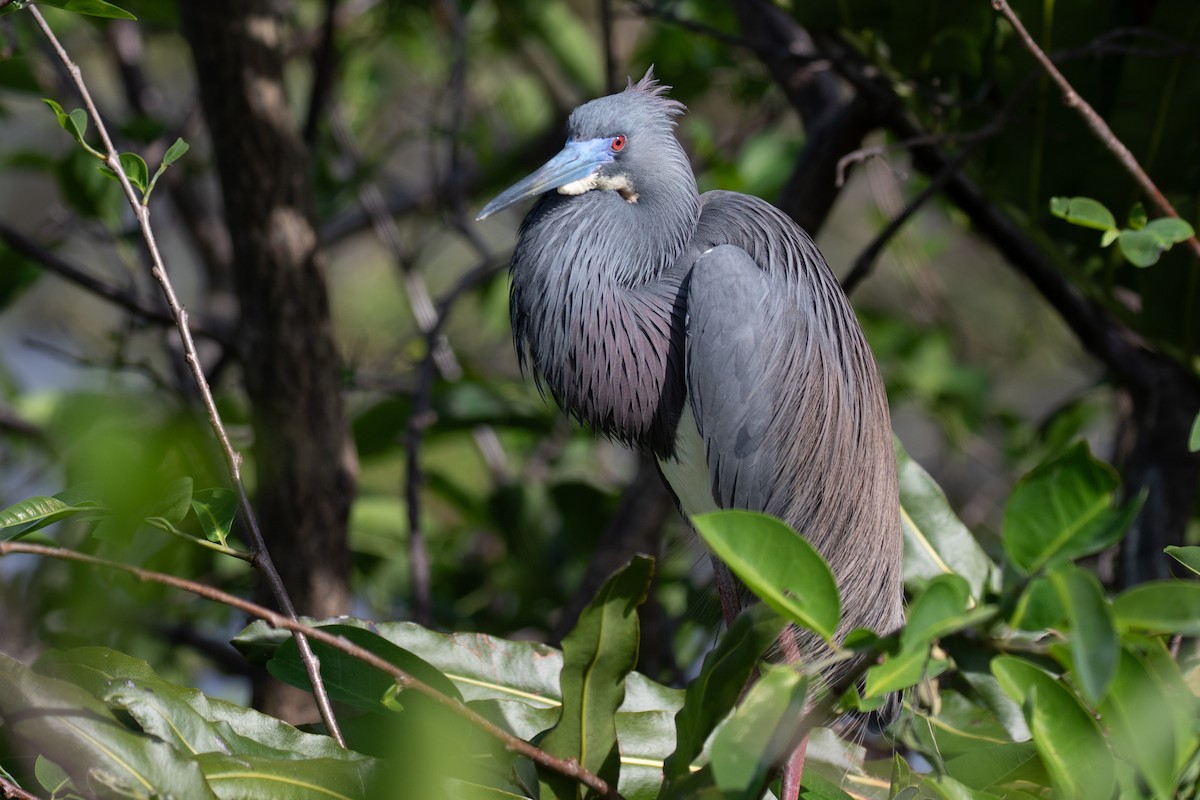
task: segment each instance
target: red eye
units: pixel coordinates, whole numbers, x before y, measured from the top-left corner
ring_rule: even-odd
[[[626,137],[623,135],[618,135],[611,140],[611,150],[614,152],[619,152],[625,147],[626,141]]]

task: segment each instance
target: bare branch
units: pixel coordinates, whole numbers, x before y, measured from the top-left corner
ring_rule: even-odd
[[[1101,116],[1077,92],[1042,49],[1036,43],[1005,0],[992,0],[992,6],[1007,19],[1024,45],[1061,90],[1066,105],[1076,110],[1096,136],[1116,157],[1160,211],[1166,216],[1179,217],[1178,213],[1156,185],[1145,172],[1127,147],[1116,136]],[[1195,255],[1200,256],[1200,239],[1194,236],[1187,241]]]
[[[0,775],[0,795],[7,800],[40,800],[37,796],[26,791],[8,780],[2,775]],[[0,0],[0,8],[2,8],[14,0]]]
[[[115,175],[137,220],[152,263],[152,275],[161,288],[181,338],[185,356],[207,412],[210,424],[221,446],[242,516],[250,533],[255,565],[264,576],[282,610],[294,621],[295,610],[267,549],[240,473],[242,456],[233,446],[222,421],[193,340],[187,312],[178,300],[158,247],[150,222],[149,206],[143,204],[125,174],[117,152],[100,115],[83,80],[80,68],[73,62],[36,6],[30,6],[28,10],[71,76],[103,143],[105,163]],[[345,743],[335,719],[330,701],[320,676],[319,663],[303,635],[296,635],[297,641],[321,716],[332,736],[344,747]]]
[[[210,586],[174,576],[108,560],[58,547],[8,541],[0,542],[0,557],[12,554],[28,554],[77,562],[127,573],[140,582],[156,583],[172,587],[212,601],[221,603],[264,621],[272,627],[292,631],[298,641],[311,639],[336,649],[389,675],[402,690],[413,690],[427,697],[501,742],[506,749],[579,782],[606,798],[622,800],[617,791],[601,778],[583,768],[576,761],[557,758],[500,728],[462,703],[442,693],[368,650],[342,637],[300,622],[293,616],[282,614]]]

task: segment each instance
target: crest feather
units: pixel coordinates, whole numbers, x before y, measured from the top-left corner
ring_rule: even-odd
[[[673,87],[662,84],[654,77],[654,68],[652,64],[641,79],[635,84],[630,76],[625,93],[637,93],[642,94],[657,101],[663,111],[671,116],[681,115],[687,111],[685,104],[668,97],[668,91]]]

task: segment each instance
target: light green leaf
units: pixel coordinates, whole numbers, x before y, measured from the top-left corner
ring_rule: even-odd
[[[1188,443],[1189,452],[1195,453],[1200,451],[1200,414],[1199,412],[1193,422],[1189,436]]]
[[[119,19],[136,20],[135,16],[129,12],[103,0],[38,0],[39,4],[52,6],[75,13],[98,17]]]
[[[1149,222],[1143,230],[1156,238],[1165,249],[1169,249],[1172,245],[1186,241],[1195,235],[1193,228],[1188,222],[1177,217],[1162,217]]]
[[[177,138],[175,142],[168,148],[163,157],[162,162],[162,166],[168,166],[172,164],[188,152],[190,146],[183,138]]]
[[[34,771],[35,777],[44,789],[51,793],[51,797],[65,796],[70,788],[70,776],[58,764],[39,754],[35,760]]]
[[[1010,623],[1013,628],[1026,631],[1042,631],[1056,626],[1066,617],[1066,612],[1060,599],[1058,591],[1054,585],[1046,576],[1036,576],[1028,583],[1020,595]]]
[[[1049,578],[1056,588],[1070,624],[1070,646],[1072,669],[1083,697],[1094,707],[1103,699],[1116,670],[1119,656],[1119,643],[1112,612],[1097,578],[1089,572],[1073,566],[1067,569],[1051,572]]]
[[[1062,797],[1074,800],[1090,800],[1112,797],[1116,785],[1113,759],[1106,742],[1095,720],[1080,704],[1070,690],[1052,676],[1029,662],[1012,656],[1002,655],[992,660],[992,670],[1007,694],[1023,707],[1038,752],[1051,775],[1053,784]]]
[[[939,575],[954,573],[964,578],[970,587],[971,596],[977,600],[982,598],[992,563],[971,533],[955,514],[940,487],[923,468],[909,457],[899,440],[895,440],[904,542],[905,582],[911,592],[922,583]]]
[[[87,127],[87,116],[85,111],[80,108],[75,109],[68,113],[56,101],[46,98],[41,99],[52,109],[61,127],[73,136],[79,144],[84,144],[84,137]]]
[[[1113,228],[1105,231],[1102,235],[1100,245],[1102,248],[1106,248],[1110,246],[1118,240],[1121,232],[1120,229]]]
[[[1178,745],[1175,726],[1168,723],[1174,715],[1171,702],[1156,678],[1136,655],[1122,650],[1111,690],[1099,710],[1102,721],[1112,733],[1112,743],[1119,753],[1136,765],[1141,775],[1153,790],[1156,797],[1175,797],[1175,775],[1182,764],[1177,762]]]
[[[225,546],[230,535],[238,509],[238,500],[235,492],[221,487],[196,491],[192,497],[191,507],[198,519],[207,539]]]
[[[237,756],[213,752],[199,755],[195,759],[212,789],[223,800],[241,800],[275,798],[311,798],[315,800],[355,800],[368,797],[373,770],[364,770],[361,763],[337,759],[274,759],[257,756]]]
[[[38,496],[29,498],[0,511],[0,540],[14,539],[59,521],[78,514],[97,511],[100,507],[99,501],[85,498],[91,488],[74,487],[54,496]]]
[[[637,609],[645,600],[653,573],[654,559],[636,555],[629,563],[608,579],[582,613],[574,628],[563,640],[563,666],[560,680],[562,704],[560,719],[539,743],[542,749],[556,756],[575,760],[583,767],[614,785],[619,779],[619,754],[614,716],[624,700],[626,676],[636,667],[640,637]],[[540,777],[544,784],[560,788],[575,783],[558,774],[542,771]]]
[[[1139,201],[1134,203],[1130,210],[1128,219],[1130,228],[1134,230],[1140,230],[1145,227],[1148,219],[1145,209],[1142,203]]]
[[[4,718],[6,734],[29,744],[35,751],[46,755],[67,772],[74,784],[102,797],[133,794],[147,797],[151,795],[196,798],[214,797],[197,764],[165,743],[127,728],[99,701],[83,689],[66,682],[40,675],[0,652],[0,718]]]
[[[929,642],[940,637],[953,630],[957,619],[967,610],[971,601],[970,588],[965,580],[957,575],[941,575],[931,581],[910,606],[907,623],[901,633],[901,645],[903,649],[926,649]]]
[[[1175,580],[1163,580],[1143,583],[1126,590],[1114,599],[1113,608],[1117,624],[1120,628],[1141,630],[1157,633],[1176,633],[1193,636],[1200,635],[1200,582]]]
[[[1050,203],[1050,210],[1052,214],[1076,225],[1101,230],[1106,230],[1116,227],[1115,219],[1111,212],[1101,203],[1091,198],[1085,197],[1052,197]]]
[[[1196,546],[1189,546],[1185,547],[1175,546],[1169,546],[1163,551],[1193,572],[1200,575],[1200,547]]]
[[[191,506],[193,494],[193,480],[189,477],[182,477],[172,481],[165,489],[155,505],[151,513],[147,515],[161,517],[172,523],[178,523],[183,520]]]
[[[756,604],[737,617],[715,648],[706,655],[699,675],[688,685],[683,707],[675,717],[677,747],[665,763],[663,773],[664,783],[669,785],[687,776],[692,762],[700,753],[710,733],[735,705],[765,650],[777,640],[786,623],[766,604]]]
[[[1037,770],[1038,755],[1036,747],[1032,742],[1008,742],[981,747],[946,761],[945,766],[947,773],[953,778],[974,790],[983,790],[1009,781],[1026,773],[1032,765]]]
[[[768,772],[788,751],[803,715],[808,688],[806,677],[787,666],[769,666],[751,688],[745,700],[714,734],[711,759],[712,772],[715,783],[728,797],[757,798],[761,796]]]
[[[1006,506],[1003,527],[1003,541],[1005,550],[1014,566],[1027,575],[1049,565],[1097,552],[1116,542],[1123,536],[1139,507],[1139,503],[1130,503],[1122,510],[1111,509],[1112,496],[1119,483],[1116,473],[1107,465],[1093,459],[1084,443],[1079,443],[1063,454],[1039,466],[1022,478],[1013,491]]]
[[[1121,251],[1125,258],[1134,266],[1145,268],[1157,263],[1164,249],[1163,242],[1146,229],[1140,231],[1126,230],[1121,231],[1118,240]]]
[[[692,519],[696,530],[710,548],[753,593],[785,617],[816,632],[828,641],[832,639],[840,618],[840,604],[837,587],[831,571],[819,554],[803,537],[778,519],[762,513],[737,510],[726,510],[696,516]]]

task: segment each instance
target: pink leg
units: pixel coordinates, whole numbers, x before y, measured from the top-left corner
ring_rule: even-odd
[[[724,619],[727,627],[731,626],[734,620],[740,612],[742,608],[737,582],[728,567],[715,556],[710,556]]]
[[[807,736],[791,753],[782,770],[780,800],[798,800],[806,752],[807,742]]]

